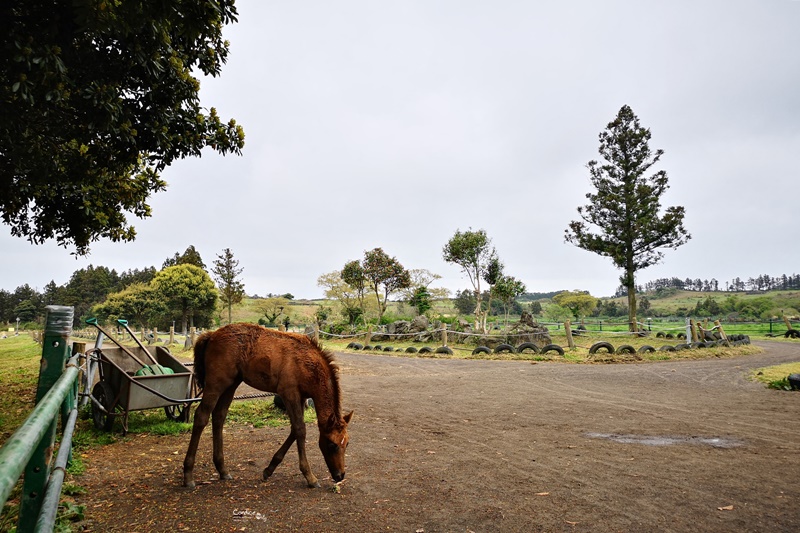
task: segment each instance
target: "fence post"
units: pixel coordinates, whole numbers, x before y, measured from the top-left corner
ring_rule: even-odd
[[[698,337],[695,323],[693,319],[689,320],[690,333],[691,337],[691,342],[698,342]]]
[[[68,306],[46,306],[47,313],[43,338],[41,364],[36,396],[36,403],[40,401],[60,377],[69,358],[69,338],[72,332],[73,308]],[[42,503],[46,482],[49,477],[57,423],[57,418],[54,418],[45,435],[40,442],[25,469],[22,493],[20,499],[18,531],[33,531]]]
[[[793,329],[789,320],[786,315],[783,315],[783,319],[787,328],[787,330],[791,330]]]
[[[170,333],[169,342],[170,350],[175,341],[175,330],[174,326],[170,326]]]
[[[721,336],[723,340],[728,341],[727,336],[724,331],[722,326],[720,320],[715,320],[714,324],[719,328],[719,331]]]
[[[447,325],[446,322],[443,326],[442,333],[442,344],[443,346],[447,346],[448,339],[447,338]]]
[[[569,319],[564,322],[565,331],[568,345],[570,349],[574,349],[575,348],[575,344],[572,336],[571,327],[571,322]]]

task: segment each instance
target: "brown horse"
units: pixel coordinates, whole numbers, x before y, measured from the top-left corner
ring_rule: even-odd
[[[303,414],[306,399],[312,398],[317,415],[319,432],[319,445],[333,479],[337,482],[345,477],[345,452],[349,440],[346,428],[354,412],[341,415],[338,369],[331,354],[305,335],[279,332],[251,324],[237,323],[200,335],[194,347],[194,369],[197,382],[203,390],[202,400],[195,413],[192,435],[184,462],[184,487],[194,487],[193,470],[200,437],[211,415],[213,439],[213,461],[221,479],[232,479],[224,465],[223,442],[223,426],[237,387],[243,382],[257,389],[278,394],[284,402],[291,422],[291,432],[263,472],[263,478],[267,479],[281,462],[293,442],[297,442],[300,467],[309,487],[320,487],[318,480],[309,467],[305,451],[306,431]]]

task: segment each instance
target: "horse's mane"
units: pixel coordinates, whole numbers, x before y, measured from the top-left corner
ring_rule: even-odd
[[[321,356],[329,371],[332,387],[333,403],[335,411],[335,415],[337,419],[341,418],[341,388],[339,378],[339,367],[332,352],[322,347],[319,342],[312,338],[304,335]]]

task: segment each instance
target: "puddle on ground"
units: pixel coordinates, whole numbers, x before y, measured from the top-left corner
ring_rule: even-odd
[[[624,444],[639,444],[651,446],[666,446],[683,444],[704,445],[719,448],[730,448],[742,446],[742,442],[734,439],[719,437],[677,436],[656,436],[624,434],[587,433],[586,437],[593,438],[605,439]]]

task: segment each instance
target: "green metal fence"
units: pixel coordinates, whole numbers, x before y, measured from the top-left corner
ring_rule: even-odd
[[[15,433],[0,447],[0,494],[4,503],[24,473],[18,525],[18,533],[24,533],[34,531],[49,532],[53,530],[66,466],[70,457],[72,436],[77,418],[77,403],[79,370],[77,354],[70,358],[69,338],[72,331],[73,307],[48,306],[43,342],[41,365],[36,397],[36,407]],[[62,436],[56,460],[52,460],[59,417],[61,421]]]

